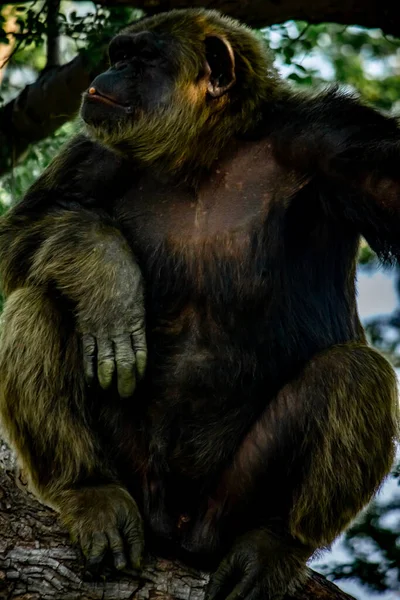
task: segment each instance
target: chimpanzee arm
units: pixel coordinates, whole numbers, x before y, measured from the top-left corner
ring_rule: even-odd
[[[4,293],[8,295],[18,287],[37,286],[48,293],[57,294],[71,302],[71,308],[76,313],[77,327],[83,339],[85,373],[90,384],[95,377],[95,357],[97,353],[97,374],[101,387],[110,387],[116,367],[120,396],[129,396],[133,394],[137,376],[142,377],[145,368],[146,349],[144,322],[143,284],[140,270],[124,237],[101,206],[106,188],[101,184],[105,170],[110,177],[110,169],[118,170],[118,164],[113,164],[112,156],[103,157],[90,141],[79,137],[54,161],[19,204],[2,218],[0,224],[0,269]]]
[[[338,192],[332,200],[326,199],[326,209],[340,217],[352,222],[383,261],[400,257],[400,129],[396,119],[387,117],[361,103],[350,95],[332,91],[309,100],[292,99],[284,106],[278,106],[272,136],[277,158],[289,166],[338,184]]]

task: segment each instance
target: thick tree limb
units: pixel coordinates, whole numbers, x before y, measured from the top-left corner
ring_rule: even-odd
[[[47,18],[46,20],[47,32],[46,67],[56,66],[60,64],[60,47],[58,15],[59,15],[61,0],[47,0]]]
[[[33,84],[29,85],[13,100],[6,105],[0,112],[0,175],[10,168],[26,150],[30,143],[34,143],[52,134],[63,124],[73,118],[79,109],[82,93],[88,86],[93,77],[85,55],[79,55],[75,59],[63,66],[54,66],[45,70],[42,74]]]
[[[153,557],[149,558],[141,577],[111,575],[105,580],[93,582],[84,581],[83,564],[78,552],[69,542],[67,533],[60,527],[56,514],[39,503],[16,483],[12,455],[5,445],[0,443],[0,600],[192,600],[203,600],[208,576],[175,562]],[[311,572],[309,583],[294,597],[285,600],[352,600],[351,596],[345,594],[334,585],[315,572]]]
[[[216,8],[249,24],[254,27],[259,28],[291,19],[304,20],[311,23],[332,22],[347,24],[355,24],[370,28],[381,28],[388,34],[400,36],[400,4],[391,0],[347,0],[343,3],[343,0],[134,0],[134,5],[149,12],[157,12],[174,8],[183,8],[191,6],[205,6],[209,8]],[[122,4],[132,4],[132,0],[99,0],[100,4],[110,5],[110,2]]]
[[[183,8],[199,6],[210,8],[215,8],[242,20],[258,28],[292,19],[305,20],[311,23],[319,23],[328,21],[346,24],[354,24],[370,28],[381,28],[388,34],[400,37],[400,4],[394,0],[322,0],[96,0],[96,4],[110,7],[120,5],[130,6],[143,9],[149,14],[169,10],[173,8]],[[12,0],[8,3],[21,3],[29,0]]]

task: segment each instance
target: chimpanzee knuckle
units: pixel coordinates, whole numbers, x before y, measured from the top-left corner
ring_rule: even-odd
[[[135,319],[134,318],[130,329],[132,335],[139,336],[140,336],[144,335],[145,329],[145,323],[144,319],[142,315]]]
[[[82,336],[83,365],[83,369],[86,381],[89,386],[92,385],[95,379],[95,363],[96,341],[92,335],[86,334]]]
[[[89,357],[93,357],[95,355],[96,349],[96,341],[94,336],[90,334],[83,334],[82,339],[83,353]]]
[[[130,379],[134,370],[136,361],[134,354],[132,354],[132,357],[121,358],[121,357],[117,359],[117,363],[118,377],[122,379]]]

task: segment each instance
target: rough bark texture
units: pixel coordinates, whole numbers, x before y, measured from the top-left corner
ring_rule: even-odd
[[[112,574],[106,579],[94,582],[85,580],[82,560],[77,550],[69,542],[68,535],[59,525],[56,513],[40,504],[24,489],[23,484],[16,479],[12,455],[5,445],[0,443],[0,600],[171,600],[203,600],[208,575],[193,570],[181,564],[150,556],[140,577],[126,576],[116,577]],[[310,578],[306,586],[294,597],[285,600],[351,600],[351,596],[343,593],[334,585],[315,572],[310,572]]]

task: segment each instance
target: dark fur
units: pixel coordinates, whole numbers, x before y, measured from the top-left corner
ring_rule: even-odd
[[[73,140],[20,202],[0,223],[0,263],[6,302],[0,354],[0,408],[3,425],[37,494],[57,508],[94,566],[99,563],[110,545],[117,568],[140,563],[142,536],[137,504],[152,540],[165,540],[170,551],[208,557],[211,566],[228,552],[210,586],[210,597],[223,597],[237,583],[234,597],[278,597],[301,582],[306,561],[316,549],[330,544],[372,496],[391,467],[398,424],[396,378],[387,360],[368,346],[357,314],[354,281],[359,236],[363,234],[383,260],[398,259],[400,247],[400,133],[396,123],[337,90],[313,97],[294,96],[275,75],[267,52],[249,30],[210,11],[171,12],[132,26],[114,48],[117,66],[92,84],[121,100],[134,94],[140,111],[133,116],[86,97],[82,111],[90,132]],[[149,358],[146,374],[131,398],[119,398],[116,387],[84,382],[81,335],[89,335],[98,347],[102,339],[114,341],[143,319],[142,282],[136,260],[144,280]],[[145,63],[124,63],[126,45],[153,44],[153,38],[133,35],[148,30],[162,36],[163,43]],[[154,76],[155,97],[134,78],[145,69]],[[206,56],[204,40],[210,36],[221,60]],[[231,50],[235,58],[235,82],[230,71]],[[116,351],[118,378],[123,371]],[[214,71],[220,67],[226,71],[217,79]]]

